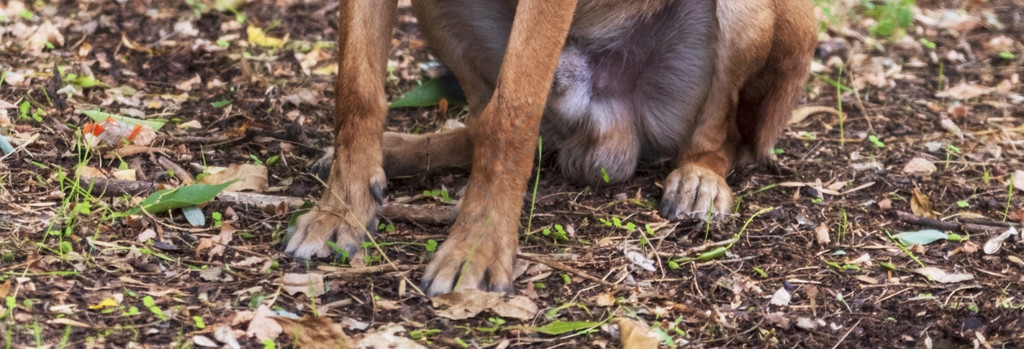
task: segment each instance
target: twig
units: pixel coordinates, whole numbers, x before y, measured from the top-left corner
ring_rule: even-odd
[[[1001,222],[999,225],[993,224],[971,223],[963,223],[948,221],[943,221],[919,216],[906,212],[898,211],[897,215],[899,219],[907,223],[944,230],[968,232],[998,232],[1006,229]]]
[[[609,282],[591,275],[583,271],[575,269],[559,262],[540,257],[536,257],[529,255],[521,254],[517,254],[517,257],[529,261],[545,265],[553,269],[573,274],[598,283],[606,287],[614,289],[624,289],[624,286]]]
[[[835,349],[839,347],[841,343],[843,343],[848,336],[857,328],[863,319],[858,319],[857,323],[856,323],[847,331],[843,334],[839,340],[831,349]]]
[[[375,274],[384,272],[395,271],[401,272],[419,269],[425,267],[422,265],[410,265],[388,264],[384,264],[374,266],[354,268],[342,268],[323,265],[318,266],[318,269],[329,272],[324,276],[337,277],[353,277],[371,274]]]

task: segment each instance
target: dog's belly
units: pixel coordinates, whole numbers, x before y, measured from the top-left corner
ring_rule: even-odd
[[[645,2],[584,0],[581,4],[559,63],[542,129],[546,146],[553,145],[559,152],[559,164],[563,174],[576,180],[593,183],[601,181],[606,173],[610,181],[621,181],[631,177],[639,160],[675,155],[689,136],[694,119],[699,112],[711,81],[713,68],[714,3],[709,0],[649,1]],[[621,16],[635,16],[630,20],[613,26]],[[603,22],[589,16],[604,16],[607,20]],[[654,12],[646,6],[662,7]],[[604,12],[616,9],[621,12]]]

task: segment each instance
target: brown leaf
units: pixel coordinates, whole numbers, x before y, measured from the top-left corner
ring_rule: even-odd
[[[225,183],[234,180],[238,180],[224,189],[226,191],[238,191],[251,190],[257,192],[264,192],[269,186],[267,167],[262,165],[242,164],[232,164],[228,168],[213,172],[209,175],[202,178],[199,182],[203,184],[207,184],[212,185]]]
[[[972,274],[962,273],[951,273],[936,267],[924,267],[913,270],[916,273],[926,276],[929,280],[941,283],[954,283],[972,280],[975,278]]]
[[[626,349],[636,349],[658,348],[659,338],[656,334],[652,332],[646,324],[626,317],[620,317],[617,321],[621,335],[622,347]]]
[[[823,222],[815,229],[816,240],[819,244],[824,245],[829,244],[831,241],[829,233],[829,229],[827,223]]]
[[[892,206],[892,201],[888,198],[886,198],[879,201],[878,202],[878,207],[883,210],[889,210]]]
[[[286,293],[293,295],[297,293],[302,293],[311,298],[324,294],[326,291],[323,274],[317,273],[287,273],[280,280],[282,287]]]
[[[609,292],[604,292],[594,297],[594,301],[597,306],[610,306],[614,305],[616,300],[614,295]]]
[[[937,216],[933,210],[932,210],[928,196],[922,193],[919,188],[915,188],[912,190],[911,205],[911,209],[914,214],[922,217],[935,219]]]
[[[221,228],[221,232],[216,236],[209,238],[202,238],[196,248],[195,252],[197,260],[199,259],[203,250],[210,249],[207,254],[208,260],[210,260],[223,254],[226,249],[226,245],[232,240],[233,234],[237,230],[227,222],[223,222]]]
[[[246,336],[254,337],[260,340],[275,339],[280,335],[283,329],[273,318],[273,313],[267,305],[261,304],[258,309],[254,312],[253,319],[250,321],[246,331]]]
[[[288,318],[274,316],[272,318],[282,329],[284,333],[292,339],[292,343],[297,344],[296,347],[303,348],[325,349],[344,348],[354,348],[356,345],[351,338],[344,333],[341,325],[333,322],[328,317],[313,317],[308,315],[296,320]]]
[[[913,174],[928,175],[936,171],[937,167],[929,160],[922,158],[914,158],[906,163],[902,170],[902,173],[907,174]]]
[[[470,318],[485,310],[489,310],[501,316],[525,320],[531,319],[538,312],[538,307],[528,298],[524,296],[513,296],[505,300],[500,293],[487,292],[473,289],[468,289],[445,294],[432,298],[433,306],[438,307],[444,306],[448,308],[435,312],[440,316],[451,319],[458,320]]]

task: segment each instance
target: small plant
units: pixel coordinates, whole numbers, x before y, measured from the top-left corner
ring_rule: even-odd
[[[562,225],[556,224],[552,226],[555,229],[548,228],[544,228],[541,233],[546,237],[550,237],[557,242],[564,242],[568,241],[568,234]]]
[[[155,304],[155,300],[150,296],[145,296],[142,300],[145,307],[162,321],[166,321],[168,320],[167,316],[163,313],[162,309]]]
[[[845,207],[840,207],[840,219],[838,223],[837,232],[837,243],[841,243],[845,239],[847,231],[849,227],[848,216]]]
[[[869,135],[868,139],[875,147],[879,148],[883,148],[885,147],[885,143],[880,140],[876,135]]]
[[[43,122],[42,117],[46,115],[46,112],[41,108],[36,108],[33,112],[29,101],[23,101],[19,106],[19,110],[18,114],[20,119],[29,120],[33,120],[37,122]]]
[[[436,189],[434,190],[424,190],[423,194],[425,197],[439,199],[444,203],[452,203],[453,201],[450,196],[448,191],[445,189]]]
[[[909,27],[913,24],[913,12],[915,5],[915,0],[883,0],[879,1],[865,0],[861,0],[861,5],[864,9],[864,14],[874,19],[876,23],[868,28],[869,34],[875,37],[890,39],[899,38],[905,35],[905,29]]]
[[[946,150],[945,164],[943,168],[948,169],[951,159],[954,155],[958,155],[962,154],[962,153],[961,149],[951,144],[948,144]]]

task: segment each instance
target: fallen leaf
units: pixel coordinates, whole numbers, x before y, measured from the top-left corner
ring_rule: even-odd
[[[254,337],[261,341],[266,340],[272,340],[276,338],[282,333],[283,329],[281,325],[273,318],[274,314],[266,304],[261,304],[255,312],[254,312],[252,320],[250,321],[245,334],[250,337]]]
[[[788,124],[796,124],[801,122],[811,115],[823,113],[826,113],[834,115],[839,115],[840,113],[837,109],[827,106],[803,106],[794,110],[791,114]]]
[[[32,54],[37,55],[41,53],[46,48],[48,43],[61,48],[64,44],[64,37],[61,33],[61,31],[48,20],[46,20],[38,26],[36,30],[28,40],[27,47],[27,51]]]
[[[284,39],[267,36],[261,28],[250,25],[247,29],[246,32],[248,36],[248,41],[256,45],[268,48],[278,48],[282,47],[287,39],[287,35]]]
[[[325,349],[365,347],[355,345],[350,337],[344,333],[341,325],[333,322],[330,318],[324,317],[314,317],[308,315],[298,319],[294,319],[283,317],[271,317],[298,348],[304,348]]]
[[[226,183],[237,180],[225,188],[224,191],[239,191],[250,190],[256,192],[263,192],[269,187],[268,172],[267,167],[263,165],[243,164],[233,164],[226,168],[209,170],[210,174],[198,181],[202,184],[213,185]]]
[[[831,240],[829,233],[829,229],[827,223],[822,222],[815,230],[816,239],[819,245],[823,245],[830,244]]]
[[[643,254],[634,250],[630,250],[625,252],[626,257],[635,265],[645,270],[650,271],[656,271],[655,265],[654,261],[648,258]]]
[[[657,348],[659,341],[659,336],[650,330],[647,324],[625,317],[620,317],[617,321],[621,335],[620,340],[624,349],[635,349]]]
[[[770,301],[770,304],[778,306],[787,306],[790,302],[792,298],[792,294],[783,287],[780,287],[773,295]]]
[[[896,239],[902,244],[906,246],[917,245],[926,245],[939,240],[946,240],[950,235],[934,229],[924,229],[917,231],[900,233],[893,236]]]
[[[426,347],[411,339],[404,335],[400,334],[407,331],[403,326],[396,324],[390,323],[383,326],[376,331],[364,334],[362,337],[357,339],[355,348],[385,349],[392,348],[408,348],[417,349]]]
[[[929,280],[941,283],[955,283],[974,279],[973,274],[959,273],[949,273],[942,269],[935,267],[924,267],[913,270],[914,272],[927,277]]]
[[[614,305],[616,300],[614,295],[609,292],[603,292],[594,297],[594,301],[597,306],[610,306]]]
[[[878,207],[883,210],[889,210],[892,206],[892,201],[888,198],[886,198],[879,201],[878,202]]]
[[[825,321],[821,319],[813,319],[806,317],[799,317],[796,323],[796,327],[801,329],[808,330],[813,330],[826,325]]]
[[[1018,191],[1024,192],[1024,170],[1017,169],[1014,173],[1012,178],[1013,180],[1014,188]]]
[[[200,347],[216,348],[220,346],[218,343],[208,337],[201,335],[194,335],[192,338],[192,342],[196,345]]]
[[[990,87],[972,83],[961,83],[944,91],[936,93],[935,97],[944,98],[949,98],[959,100],[966,100],[976,98],[982,96],[987,95],[994,90]]]
[[[230,349],[236,349],[241,348],[240,344],[239,344],[235,335],[235,331],[229,326],[225,324],[219,324],[214,332],[214,338],[221,343],[226,347]]]
[[[916,174],[927,175],[932,173],[936,171],[937,167],[929,160],[922,158],[914,158],[907,162],[901,171],[905,174]]]
[[[210,238],[201,238],[195,250],[196,258],[200,260],[201,253],[205,250],[210,249],[207,254],[208,260],[210,260],[223,254],[226,249],[226,245],[232,241],[233,233],[237,231],[229,222],[222,222],[221,230],[219,234]]]
[[[993,254],[998,252],[1001,248],[1004,241],[1011,237],[1016,236],[1019,234],[1015,227],[1011,227],[999,235],[992,238],[985,242],[983,246],[983,250],[985,254]]]
[[[445,294],[431,299],[435,308],[443,306],[448,308],[436,311],[437,315],[454,320],[460,320],[470,318],[487,309],[501,316],[524,320],[531,319],[538,312],[538,307],[528,298],[524,296],[512,296],[506,300],[501,293],[488,292],[472,289],[468,289]]]
[[[932,210],[928,196],[922,193],[917,187],[912,190],[911,205],[911,209],[914,214],[922,217],[935,219],[937,216],[933,210]]]
[[[323,274],[317,273],[287,273],[279,280],[285,292],[291,295],[298,293],[302,293],[311,298],[319,296],[326,292]]]

